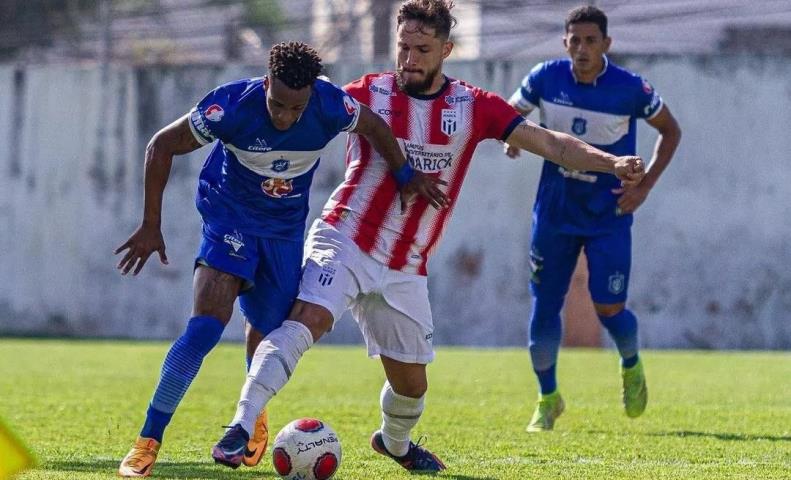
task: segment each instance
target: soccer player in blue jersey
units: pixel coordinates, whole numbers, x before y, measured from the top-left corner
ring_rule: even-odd
[[[570,58],[544,62],[533,68],[509,101],[525,116],[538,107],[542,126],[570,134],[613,155],[634,155],[636,151],[636,119],[643,119],[659,132],[650,167],[642,181],[634,187],[623,188],[617,178],[610,174],[569,170],[549,162],[544,163],[534,208],[531,253],[533,305],[529,331],[529,350],[540,389],[539,401],[527,430],[533,432],[553,430],[555,419],[564,411],[564,403],[557,386],[556,365],[561,338],[561,310],[580,251],[585,250],[589,271],[589,289],[599,319],[614,341],[620,354],[624,408],[629,417],[641,416],[647,405],[646,381],[638,351],[637,319],[625,306],[631,263],[631,236],[632,214],[642,204],[670,161],[680,140],[681,131],[671,112],[651,85],[639,76],[610,62],[606,55],[611,44],[604,12],[593,6],[582,6],[570,11],[565,22],[564,46]],[[520,151],[506,144],[506,153],[514,158]]]
[[[117,472],[124,477],[150,476],[167,424],[210,350],[216,345],[230,319],[237,296],[247,323],[247,364],[261,339],[283,323],[297,294],[301,270],[304,231],[310,185],[323,148],[342,131],[363,134],[388,163],[405,201],[415,194],[423,196],[435,207],[444,206],[447,201],[436,180],[410,168],[386,122],[333,84],[317,78],[322,68],[320,57],[306,44],[293,42],[275,45],[270,52],[269,76],[227,83],[210,92],[192,111],[156,133],[146,148],[143,223],[115,253],[126,252],[118,265],[123,274],[140,272],[150,255],[157,252],[163,264],[168,264],[160,225],[163,193],[174,155],[184,154],[217,140],[200,173],[196,203],[203,220],[203,238],[195,261],[193,312],[185,331],[169,350],[140,435]],[[258,464],[268,439],[265,414],[261,415],[246,450],[238,452],[248,466]]]

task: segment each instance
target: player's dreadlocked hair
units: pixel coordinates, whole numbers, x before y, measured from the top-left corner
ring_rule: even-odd
[[[398,12],[397,21],[398,26],[407,21],[412,20],[417,20],[422,26],[434,28],[435,32],[435,36],[445,39],[449,37],[451,28],[455,26],[457,20],[449,13],[454,5],[453,0],[407,0],[401,6]]]
[[[300,42],[284,42],[275,45],[270,49],[269,68],[269,74],[283,82],[289,88],[297,90],[312,85],[322,70],[322,61],[317,52],[307,44]]]
[[[608,20],[606,14],[600,9],[591,5],[585,5],[572,9],[568,14],[565,21],[565,30],[568,31],[570,25],[578,23],[593,23],[598,25],[604,37],[607,37],[607,28]]]

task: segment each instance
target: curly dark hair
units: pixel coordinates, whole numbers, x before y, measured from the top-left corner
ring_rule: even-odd
[[[409,20],[416,20],[421,23],[423,27],[427,27],[434,28],[436,37],[446,39],[450,36],[450,31],[456,24],[456,18],[451,15],[450,11],[454,6],[453,0],[407,0],[401,6],[398,11],[397,22],[398,26]]]
[[[312,85],[323,69],[322,60],[315,49],[302,42],[284,42],[275,45],[270,49],[269,68],[269,74],[273,77],[279,79],[289,88],[298,90]]]
[[[572,9],[567,16],[565,22],[565,30],[568,31],[570,25],[578,23],[593,23],[598,25],[604,37],[607,37],[607,32],[608,20],[606,14],[600,9],[595,6],[589,5],[585,5]]]

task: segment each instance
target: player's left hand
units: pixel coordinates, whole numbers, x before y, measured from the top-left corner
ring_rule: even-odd
[[[624,215],[634,213],[642,204],[646,199],[649,193],[650,189],[644,182],[637,185],[630,187],[623,186],[612,190],[613,194],[620,195],[618,199],[616,211],[618,215]]]
[[[623,156],[617,158],[614,169],[614,173],[619,180],[621,180],[623,186],[627,188],[637,186],[642,180],[645,175],[645,165],[642,159],[638,156]]]
[[[407,209],[409,203],[414,196],[418,195],[426,199],[430,205],[437,209],[443,208],[449,205],[449,198],[446,193],[439,189],[439,185],[447,186],[447,182],[444,181],[435,176],[428,175],[421,171],[416,170],[412,179],[401,188],[401,212],[404,213]]]

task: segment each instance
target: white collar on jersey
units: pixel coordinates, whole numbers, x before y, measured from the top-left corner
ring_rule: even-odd
[[[604,63],[603,67],[600,73],[594,79],[592,84],[594,87],[597,85],[597,81],[601,76],[605,74],[609,66],[609,61],[607,55],[602,55]],[[570,72],[576,83],[581,83],[577,79],[574,73],[573,68],[573,62],[570,62]]]

